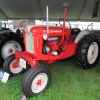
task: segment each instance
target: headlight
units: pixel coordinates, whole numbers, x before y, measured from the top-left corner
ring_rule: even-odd
[[[43,35],[43,39],[46,40],[47,40],[48,36],[45,32]]]

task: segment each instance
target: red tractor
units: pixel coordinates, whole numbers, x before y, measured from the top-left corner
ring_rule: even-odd
[[[49,26],[48,21],[48,5],[46,6],[47,8],[47,26],[34,26],[30,25],[26,27],[23,31],[24,40],[25,50],[24,52],[18,51],[17,51],[15,55],[12,55],[7,58],[4,63],[3,66],[4,71],[8,72],[11,75],[15,75],[23,72],[26,67],[26,63],[30,65],[31,67],[31,69],[29,69],[24,78],[22,84],[22,88],[23,92],[26,96],[27,97],[35,96],[46,90],[50,84],[51,78],[51,73],[49,69],[46,66],[40,65],[38,61],[41,60],[42,60],[48,64],[55,62],[57,60],[61,60],[72,56],[76,54],[77,60],[78,65],[82,68],[85,69],[89,69],[95,66],[98,60],[99,56],[99,46],[100,44],[99,39],[96,35],[92,34],[88,34],[91,32],[87,30],[86,30],[77,33],[77,27],[76,29],[72,29],[68,28],[65,26],[66,18],[66,13],[68,6],[67,2],[66,4],[65,2],[63,6],[64,8],[64,13],[63,24],[61,27],[57,26]]]

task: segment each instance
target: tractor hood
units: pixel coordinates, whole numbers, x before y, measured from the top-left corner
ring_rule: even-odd
[[[39,34],[37,33],[42,34],[47,33],[47,26],[45,25],[40,25],[42,26],[38,25],[28,25],[27,27],[26,25],[25,32],[29,34],[30,33],[36,33]],[[53,32],[53,35],[55,32],[55,36],[57,33],[58,36],[62,35],[63,29],[62,27],[58,26],[49,26],[49,32],[50,36]],[[65,28],[65,34],[70,35],[70,29],[69,28]]]

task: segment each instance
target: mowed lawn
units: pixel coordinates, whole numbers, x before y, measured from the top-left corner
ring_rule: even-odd
[[[58,61],[52,64],[45,66],[49,67],[52,73],[52,80],[50,86],[47,90],[36,97],[32,97],[27,99],[30,100],[100,100],[100,59],[97,65],[93,68],[89,70],[84,70],[78,67],[75,57],[73,57],[65,61]],[[25,73],[12,77],[11,76],[6,84],[0,82],[0,100],[20,100],[20,97],[22,93],[22,88],[21,86],[22,80],[24,76],[27,71]]]

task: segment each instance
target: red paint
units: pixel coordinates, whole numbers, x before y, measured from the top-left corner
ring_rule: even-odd
[[[67,7],[64,7],[64,12],[63,25],[63,32],[62,37],[60,43],[62,43],[64,39],[65,29],[66,16]]]
[[[25,59],[27,62],[27,63],[31,65],[31,67],[34,67],[39,64],[38,61],[41,60],[49,64],[55,62],[57,60],[61,60],[72,56],[75,55],[78,44],[74,43],[75,37],[72,37],[71,34],[71,30],[69,28],[65,28],[66,14],[66,12],[67,10],[65,6],[64,11],[64,18],[63,27],[49,26],[49,31],[48,38],[57,37],[59,38],[59,40],[47,41],[43,40],[43,34],[46,34],[47,30],[46,31],[46,26],[33,26],[30,30],[30,34],[32,34],[34,48],[34,52],[31,53],[25,50],[24,52],[17,51],[16,54],[16,62],[18,66],[18,59],[21,58]],[[25,48],[29,48],[27,47],[26,46],[27,40],[25,31],[23,29],[24,42]],[[43,50],[44,46],[48,46],[50,49],[50,51],[49,52],[45,54],[42,50]],[[52,54],[53,51],[58,53],[57,54],[57,55]]]
[[[95,52],[93,50],[92,52],[92,56],[93,56]]]
[[[55,51],[58,50],[59,46],[58,48],[59,43],[56,41],[52,42],[49,42],[48,45],[49,46],[51,51]]]
[[[41,86],[42,82],[43,82],[42,79],[39,79],[36,84]]]
[[[9,49],[9,53],[12,54],[13,54],[14,50],[13,52],[13,49]]]
[[[14,62],[12,65],[13,68],[17,68],[18,67],[18,63]]]

